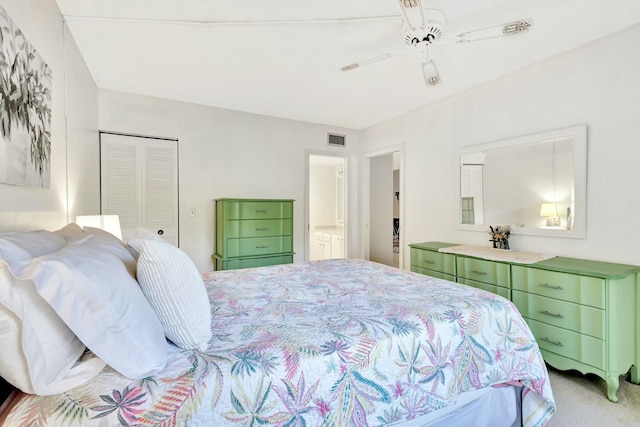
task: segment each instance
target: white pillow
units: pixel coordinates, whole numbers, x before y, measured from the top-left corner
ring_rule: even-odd
[[[142,293],[137,283],[126,267],[124,260],[133,266],[134,261],[124,248],[110,239],[95,235],[88,236],[70,243],[58,252],[35,259],[23,272],[23,277],[32,279],[38,292],[49,304],[86,346],[113,368],[129,378],[140,379],[157,373],[166,363],[167,345],[160,322]]]
[[[164,240],[157,233],[148,229],[142,227],[138,227],[135,231],[134,237],[143,239]]]
[[[193,262],[184,251],[164,241],[151,239],[147,239],[144,243],[137,265],[137,275],[142,291],[159,318],[166,336],[177,346],[184,349],[196,349],[204,351],[212,335],[210,305],[208,295],[202,277]]]
[[[100,228],[87,226],[82,227],[84,234],[89,234],[98,235],[112,239],[115,241],[117,241],[120,245],[124,246],[125,244],[120,238],[109,232]]]
[[[2,351],[0,354],[0,376],[21,390],[27,393],[35,393],[29,372],[28,361],[22,350],[22,338],[21,327],[22,319],[17,316],[10,310],[2,304],[0,304],[0,340],[2,343]],[[0,267],[0,293],[5,286],[4,279],[6,268]]]
[[[18,232],[8,232],[0,234],[0,258],[4,260],[11,268],[21,262],[27,262],[36,257],[43,255],[52,253],[61,249],[66,244],[65,240],[57,236],[52,232],[44,230],[34,230],[36,231]]]
[[[0,354],[0,375],[13,385],[26,393],[45,395],[61,393],[81,384],[97,375],[106,364],[102,361],[96,358],[76,363],[86,347],[67,326],[40,295],[36,292],[34,283],[29,280],[21,280],[13,277],[6,262],[0,259],[0,340],[2,347]],[[38,231],[21,233],[6,233],[0,235],[0,256],[8,258],[18,270],[20,265],[28,264],[34,255],[43,255],[50,251],[58,250],[63,241],[48,232]]]
[[[127,249],[136,260],[138,260],[143,247],[145,241],[149,240],[153,240],[164,241],[158,234],[151,231],[142,227],[138,227],[135,232],[134,237],[131,239],[127,240]]]
[[[80,238],[84,236],[84,231],[80,226],[75,223],[70,223],[62,228],[53,232],[53,234],[63,239],[67,242]]]

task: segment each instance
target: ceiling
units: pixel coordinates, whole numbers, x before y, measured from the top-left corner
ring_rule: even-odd
[[[390,52],[404,50],[401,13],[396,0],[57,0],[70,30],[99,88],[140,94],[284,118],[356,129],[361,129],[495,79],[591,41],[640,23],[640,0],[423,0],[424,9],[440,9],[446,16],[443,38],[429,47],[428,55],[436,64],[442,81],[436,86],[428,87],[420,70],[425,56],[416,50],[346,72],[339,70],[345,65]],[[533,19],[533,27],[527,33],[458,44],[455,35],[466,30],[482,28],[525,18]]]

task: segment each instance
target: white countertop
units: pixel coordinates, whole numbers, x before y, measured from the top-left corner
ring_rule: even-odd
[[[331,234],[340,234],[340,235],[344,234],[344,226],[338,225],[326,225],[324,226],[315,226],[314,229],[315,232],[321,232]]]
[[[531,264],[551,258],[555,258],[555,255],[542,254],[529,252],[516,251],[467,245],[458,245],[439,249],[438,252],[451,253],[465,255],[496,261],[501,261],[526,264]]]

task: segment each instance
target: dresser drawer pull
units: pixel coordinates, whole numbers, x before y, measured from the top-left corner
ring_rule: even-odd
[[[265,245],[261,246],[256,246],[256,249],[263,249],[268,248],[268,245]]]
[[[557,314],[549,312],[546,310],[542,311],[539,312],[542,314],[547,315],[553,317],[562,319],[564,317],[560,314]]]
[[[256,213],[266,213],[269,211],[266,209],[262,209],[260,210],[256,210]]]
[[[539,286],[550,289],[557,290],[563,290],[564,288],[560,286],[555,285],[551,285],[544,283],[542,284],[539,285]]]
[[[256,228],[256,231],[266,231],[269,229],[267,228]]]
[[[470,272],[478,275],[485,276],[487,275],[487,272],[480,271],[476,270],[473,270]]]
[[[434,265],[435,263],[435,261],[431,260],[423,260],[423,263],[426,264]]]
[[[562,347],[564,346],[561,342],[557,341],[553,341],[545,337],[543,338],[541,338],[541,340],[556,346]]]

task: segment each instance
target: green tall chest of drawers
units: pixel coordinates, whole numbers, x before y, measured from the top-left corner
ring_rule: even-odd
[[[293,263],[293,200],[285,199],[225,199],[215,199],[215,214],[216,232],[215,241],[216,247],[214,256],[215,270],[225,270],[264,266],[289,263]]]
[[[493,292],[510,299],[516,306],[532,330],[546,362],[557,369],[565,370],[574,369],[584,373],[594,373],[606,381],[608,399],[616,403],[620,376],[630,370],[632,383],[640,383],[638,368],[640,364],[640,292],[638,280],[640,266],[635,266],[563,257],[551,258],[531,264],[522,264],[475,258],[471,256],[438,252],[438,249],[456,245],[440,242],[411,244],[411,270],[417,272],[458,282]]]

